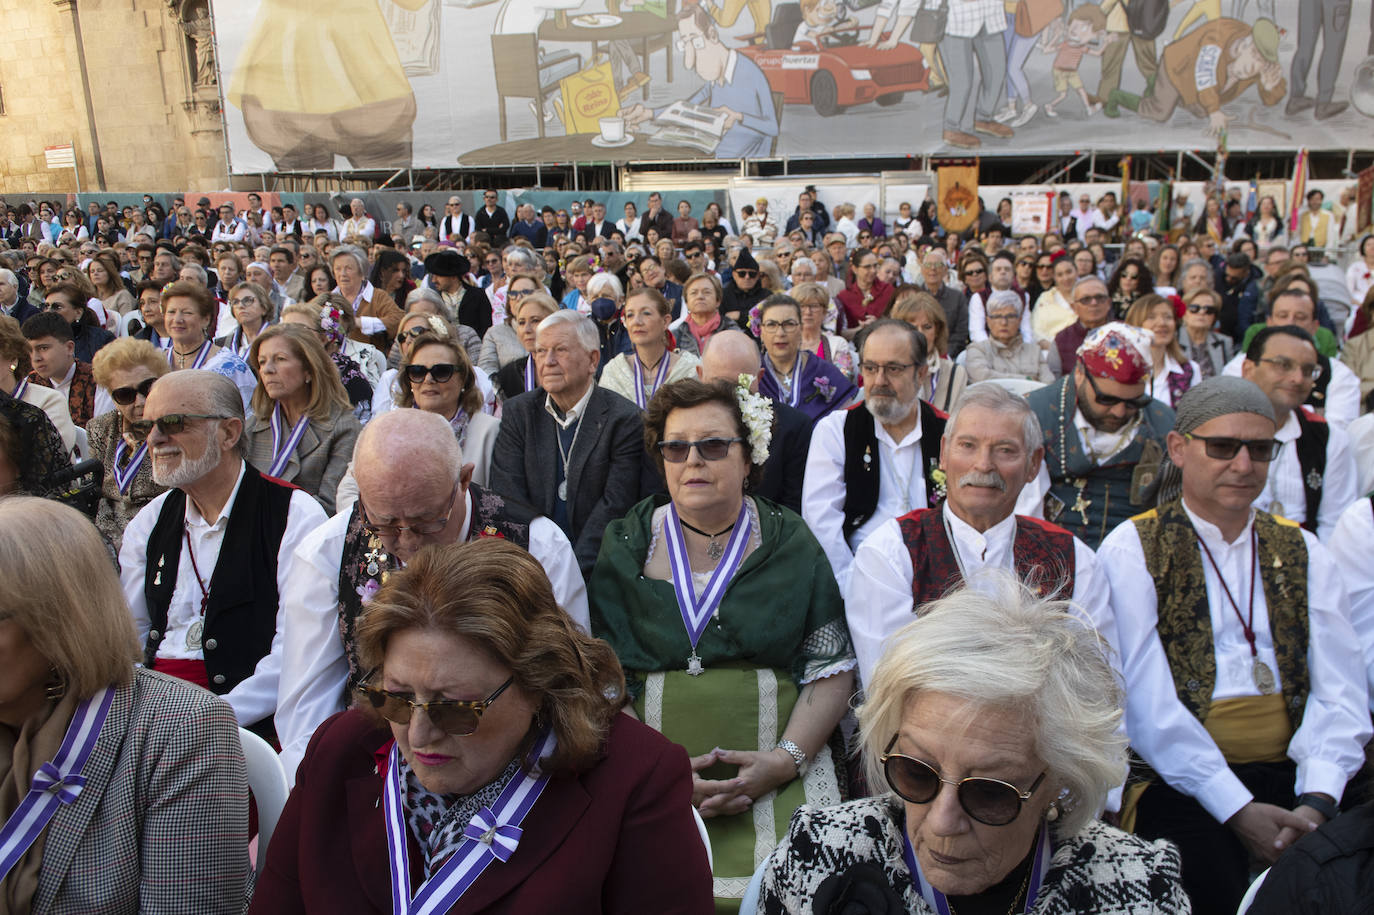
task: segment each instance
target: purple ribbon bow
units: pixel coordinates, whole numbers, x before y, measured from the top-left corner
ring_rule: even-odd
[[[465,838],[469,838],[488,845],[492,854],[502,863],[506,862],[516,849],[523,832],[521,828],[508,824],[497,825],[494,814],[488,807],[483,807],[471,819],[463,834]]]
[[[76,800],[86,782],[86,778],[79,774],[64,775],[50,762],[45,762],[37,770],[32,781],[32,790],[53,793],[62,804],[70,804]]]

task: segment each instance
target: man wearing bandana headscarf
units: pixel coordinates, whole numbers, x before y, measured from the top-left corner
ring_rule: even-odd
[[[1097,561],[1108,570],[1126,693],[1126,722],[1136,760],[1123,799],[1122,826],[1147,839],[1167,838],[1180,848],[1183,880],[1196,912],[1234,912],[1248,884],[1251,859],[1271,865],[1300,837],[1335,816],[1348,781],[1361,769],[1371,732],[1364,664],[1339,567],[1319,540],[1294,522],[1253,509],[1276,453],[1274,408],[1264,391],[1250,381],[1221,375],[1204,381],[1181,396],[1175,425],[1167,438],[1169,460],[1181,476],[1181,495],[1120,525],[1102,542]]]
[[[1152,374],[1151,337],[1146,330],[1116,321],[1091,330],[1077,352],[1077,365],[1055,384],[1035,391],[1027,398],[1042,426],[1046,455],[1037,478],[1026,486],[1017,505],[1017,513],[1042,518],[1064,527],[1094,549],[1114,527],[1145,508],[1145,491],[1154,481],[1164,454],[1164,440],[1175,419],[1172,409],[1153,398],[1145,391]]]

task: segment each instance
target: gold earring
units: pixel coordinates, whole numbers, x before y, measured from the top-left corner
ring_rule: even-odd
[[[60,700],[65,694],[67,684],[55,666],[50,665],[50,675],[45,687],[45,699],[52,701]]]

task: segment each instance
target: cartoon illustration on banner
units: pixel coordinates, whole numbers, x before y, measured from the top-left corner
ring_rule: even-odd
[[[685,0],[221,0],[213,7],[215,51],[226,89],[226,128],[232,172],[508,165],[580,161],[869,155],[1062,153],[1067,150],[1197,149],[1224,143],[1231,150],[1362,147],[1374,117],[1374,28],[1344,0]],[[1351,41],[1370,47],[1364,59],[1345,54]]]

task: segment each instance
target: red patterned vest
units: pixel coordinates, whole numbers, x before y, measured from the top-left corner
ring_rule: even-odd
[[[1013,553],[1017,577],[1044,596],[1060,593],[1065,598],[1072,597],[1075,575],[1075,547],[1073,534],[1045,521],[1016,515]],[[960,568],[945,530],[942,509],[917,509],[898,519],[913,566],[913,607],[917,608],[942,596],[962,583]]]

